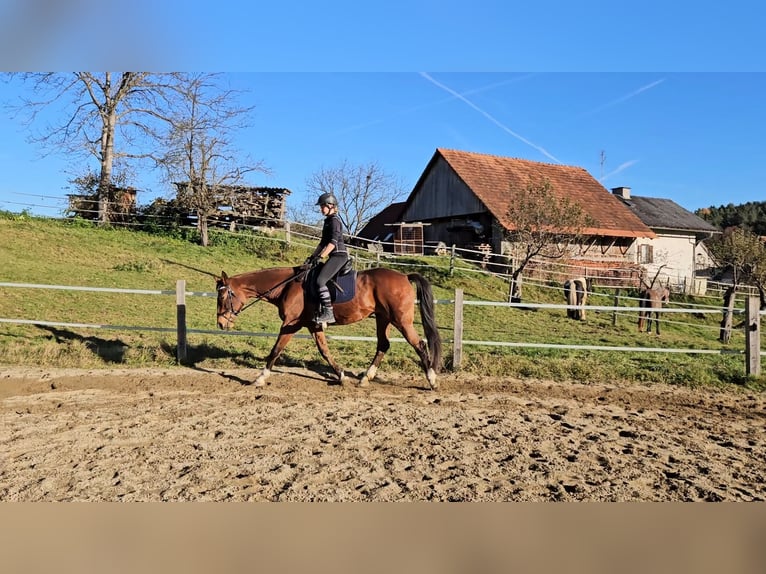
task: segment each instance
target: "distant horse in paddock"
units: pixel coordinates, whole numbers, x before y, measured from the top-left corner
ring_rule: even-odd
[[[641,291],[639,305],[640,309],[638,317],[638,331],[642,333],[646,322],[646,332],[650,334],[652,323],[652,316],[653,314],[656,327],[656,334],[660,336],[660,322],[659,318],[660,314],[658,310],[662,308],[663,303],[669,302],[670,290],[666,287],[664,288],[656,288],[652,289],[646,288]]]
[[[565,297],[569,306],[576,306],[579,308],[567,308],[567,318],[578,320],[585,320],[585,306],[588,294],[592,287],[592,279],[581,277],[567,279],[563,284]]]
[[[368,386],[390,346],[388,335],[391,324],[400,331],[408,343],[415,349],[431,389],[438,388],[436,376],[441,367],[442,343],[435,320],[433,292],[429,282],[418,273],[404,274],[384,267],[349,273],[350,286],[346,286],[342,297],[334,288],[329,289],[334,299],[336,325],[349,325],[374,314],[377,334],[377,351],[369,367],[359,382],[359,386]],[[315,323],[313,317],[317,303],[304,291],[305,277],[309,270],[299,267],[278,267],[240,274],[230,277],[224,272],[216,278],[217,298],[217,324],[220,329],[229,329],[250,298],[256,298],[248,306],[259,300],[263,300],[277,307],[282,323],[277,339],[266,360],[266,365],[254,382],[254,386],[263,386],[278,358],[292,337],[304,327],[309,330],[321,355],[332,368],[342,385],[346,374],[330,355],[323,326]],[[421,339],[414,327],[415,295],[411,283],[415,283],[425,339]]]

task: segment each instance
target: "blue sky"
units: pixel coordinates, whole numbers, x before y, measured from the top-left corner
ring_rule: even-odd
[[[636,195],[670,198],[691,211],[704,206],[766,200],[764,69],[765,39],[759,28],[766,10],[753,2],[697,2],[691,11],[682,3],[648,1],[632,7],[614,6],[615,2],[538,2],[531,6],[505,1],[396,1],[368,6],[359,2],[296,2],[267,7],[253,2],[226,2],[215,12],[177,11],[177,2],[153,3],[138,1],[129,13],[112,14],[115,27],[106,29],[113,37],[121,27],[134,36],[139,22],[147,39],[101,51],[80,39],[103,34],[92,24],[107,15],[95,0],[29,0],[0,22],[0,48],[14,34],[28,45],[13,44],[16,51],[0,50],[4,70],[184,69],[227,72],[233,87],[247,90],[246,102],[255,106],[251,129],[237,143],[241,150],[271,167],[272,176],[254,175],[247,183],[291,188],[290,203],[302,200],[308,177],[323,167],[375,161],[386,171],[399,177],[409,192],[437,147],[479,152],[583,167],[606,187],[629,186]],[[45,205],[66,195],[68,158],[53,156],[37,160],[40,150],[27,142],[23,126],[0,110],[0,208],[16,211],[20,204]],[[136,183],[141,204],[170,193],[153,173],[143,173]],[[184,41],[183,30],[203,26],[205,41]],[[19,85],[0,85],[4,102],[21,92]]]

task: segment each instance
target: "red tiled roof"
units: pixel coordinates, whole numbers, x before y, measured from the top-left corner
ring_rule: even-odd
[[[582,208],[594,222],[594,226],[583,230],[585,234],[622,237],[655,237],[655,233],[647,226],[618,198],[604,187],[584,169],[579,167],[544,163],[506,157],[437,148],[436,153],[442,156],[455,172],[487,208],[499,223],[509,230],[513,227],[506,214],[515,195],[524,191],[531,182],[536,184],[545,179],[551,183],[553,199],[565,197]]]

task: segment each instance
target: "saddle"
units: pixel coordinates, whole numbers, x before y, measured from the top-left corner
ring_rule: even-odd
[[[353,263],[350,258],[343,266],[336,275],[331,278],[327,285],[333,303],[343,303],[351,300],[355,296],[357,272],[353,268]],[[319,303],[319,298],[316,285],[316,277],[323,267],[324,263],[320,262],[309,270],[303,282],[304,295],[306,299],[315,303]]]

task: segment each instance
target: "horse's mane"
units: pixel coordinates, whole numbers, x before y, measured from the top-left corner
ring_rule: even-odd
[[[235,277],[240,280],[247,280],[262,277],[267,277],[270,275],[281,275],[286,272],[288,274],[297,272],[297,267],[288,267],[284,266],[282,267],[273,267],[255,270],[244,272],[233,277]]]

